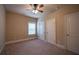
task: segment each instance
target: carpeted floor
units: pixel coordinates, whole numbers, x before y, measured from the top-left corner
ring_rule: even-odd
[[[42,40],[37,39],[33,40],[25,41],[17,43],[9,44],[4,47],[4,49],[1,54],[4,55],[71,55],[75,54],[75,53],[62,49],[54,45],[44,41]]]

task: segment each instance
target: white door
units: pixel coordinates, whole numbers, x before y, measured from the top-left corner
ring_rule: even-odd
[[[46,40],[51,43],[55,43],[55,19],[47,19],[46,22]]]
[[[45,40],[45,28],[44,23],[44,19],[38,19],[37,26],[37,35],[39,39],[44,40]]]
[[[65,31],[66,35],[66,39],[67,49],[68,49],[79,54],[79,12],[77,13],[70,14],[65,16],[65,26],[66,24],[65,28],[66,32]]]

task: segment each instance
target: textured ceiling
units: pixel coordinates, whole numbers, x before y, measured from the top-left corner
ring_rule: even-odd
[[[52,12],[58,9],[57,8],[58,5],[50,4],[44,4],[44,13],[41,13],[39,12],[36,14],[33,13],[31,7],[27,4],[6,4],[4,5],[6,10],[9,11],[14,12],[25,15],[26,16],[28,16],[36,18],[42,17],[41,16],[46,14],[50,12]],[[30,10],[29,11],[29,9],[30,9]]]

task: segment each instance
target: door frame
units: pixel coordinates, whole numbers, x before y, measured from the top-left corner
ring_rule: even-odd
[[[67,32],[68,28],[67,30],[67,25],[69,25],[68,21],[69,23],[68,16],[69,15],[65,15],[64,18],[64,41],[65,39],[64,43],[66,43],[64,45],[65,49],[68,49],[67,44]]]

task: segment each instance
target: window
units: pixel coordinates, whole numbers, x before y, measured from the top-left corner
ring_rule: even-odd
[[[36,34],[36,24],[31,22],[29,22],[28,25],[28,33],[29,35]]]

